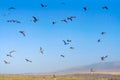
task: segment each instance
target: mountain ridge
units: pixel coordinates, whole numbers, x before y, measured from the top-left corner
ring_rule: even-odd
[[[62,73],[66,72],[64,73],[68,72],[66,73],[71,72],[90,72],[90,69],[93,69],[94,72],[120,72],[120,61],[116,61],[114,62],[101,62],[87,65],[82,66],[78,66],[66,69],[59,71],[57,72],[64,72]]]

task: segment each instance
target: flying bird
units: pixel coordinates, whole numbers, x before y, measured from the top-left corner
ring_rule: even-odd
[[[86,11],[88,10],[88,7],[83,7],[83,10]]]
[[[13,53],[17,51],[13,50],[9,52],[10,53],[5,56],[13,57],[12,54]]]
[[[70,43],[68,43],[64,40],[63,39],[64,45],[68,45]]]
[[[97,41],[98,43],[101,42],[101,39],[98,39]]]
[[[28,59],[24,59],[28,62],[32,62],[32,61]]]
[[[67,20],[66,19],[62,19],[61,21],[67,23]]]
[[[74,47],[70,47],[70,49],[76,49]]]
[[[102,62],[105,58],[104,55],[103,57],[101,57]]]
[[[108,7],[107,6],[103,6],[102,9],[108,10]]]
[[[44,52],[43,48],[41,46],[40,48],[40,53],[43,54]]]
[[[105,55],[107,56],[102,56],[101,59],[103,61],[109,56]]]
[[[64,58],[66,56],[63,55],[59,55]]]
[[[16,23],[22,23],[20,21],[16,21]]]
[[[12,54],[13,53],[17,51],[13,50],[9,52],[10,53],[5,56],[13,57]]]
[[[54,22],[53,20],[52,24],[56,24],[55,20]]]
[[[10,53],[5,56],[13,57]]]
[[[103,57],[107,58],[109,56],[107,55]]]
[[[11,63],[5,60],[4,61],[5,64],[9,64]]]
[[[12,10],[17,9],[15,7],[11,7],[7,9]]]
[[[48,6],[45,4],[41,4],[41,8],[42,6],[43,8]]]
[[[35,16],[31,16],[33,17],[33,22],[36,23],[39,19],[38,20]]]
[[[72,21],[74,17],[75,18],[77,17],[75,16],[70,16],[66,18],[68,19],[66,20],[68,20]]]
[[[106,32],[101,32],[101,36],[102,35],[106,34]]]
[[[17,51],[13,50],[9,52],[10,54]]]
[[[7,20],[7,22],[14,23],[21,23],[21,22],[17,20],[11,19],[12,20]]]
[[[71,42],[73,41],[68,39],[67,42]]]
[[[20,33],[25,37],[26,36],[24,31],[19,31],[19,33]]]

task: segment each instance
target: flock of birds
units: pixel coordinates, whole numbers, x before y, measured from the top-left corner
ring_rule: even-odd
[[[69,16],[65,18],[60,20],[62,22],[67,23],[69,21],[74,21],[72,20],[78,17],[75,16]],[[9,23],[16,23],[20,24],[21,22],[21,21],[13,19],[9,20],[6,21]],[[64,45],[68,45],[73,41],[69,39],[65,40],[62,40],[62,41]],[[13,57],[13,53],[17,52],[15,51],[17,50],[13,50],[11,51],[7,54],[5,55],[8,57]],[[32,22],[37,23],[39,20],[40,19],[34,16],[32,16]],[[26,35],[26,34],[24,30],[20,30],[19,32],[24,38]],[[107,57],[108,59],[108,55],[104,55],[106,56],[102,56],[100,57],[101,61],[104,61]],[[49,6],[45,4],[40,4],[42,8],[45,8]],[[44,54],[44,50],[41,46],[40,49],[41,50],[39,50],[41,54]],[[108,8],[109,7],[105,6],[100,7],[104,10],[108,10]],[[83,11],[87,11],[90,9],[87,7],[83,7]],[[7,9],[11,10],[15,10],[17,8],[13,7],[11,7]],[[27,62],[33,63],[32,62],[32,60],[26,59],[24,60]],[[5,65],[6,64],[10,64],[11,63],[6,60],[4,60]],[[52,24],[56,24],[58,22],[56,21],[52,21]],[[107,33],[105,32],[101,32],[101,35],[105,35]],[[73,49],[72,50],[76,48],[72,46],[70,46],[69,49]],[[59,56],[65,58],[65,55],[62,54]],[[101,41],[101,39],[98,39],[97,42],[100,43]],[[92,67],[90,70],[92,73],[94,71]],[[65,4],[63,1],[61,4]],[[54,76],[55,78],[55,75]]]
[[[107,54],[106,56],[102,56],[101,59],[103,62],[108,56]],[[101,35],[105,35],[107,33],[105,32],[101,32]],[[100,43],[101,41],[101,39],[98,39],[97,42]]]

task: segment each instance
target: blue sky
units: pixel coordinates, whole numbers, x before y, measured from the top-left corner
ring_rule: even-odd
[[[106,55],[110,56],[105,60],[105,62],[114,61],[120,61],[120,49],[119,51],[120,43],[120,36],[119,38],[120,32],[120,11],[119,9],[120,5],[120,1],[118,0],[73,0],[28,0],[1,0],[0,5],[0,60],[0,73],[33,73],[52,72],[76,66],[85,65],[101,62],[100,57]],[[76,18],[72,21],[68,21],[68,23],[61,22],[60,20],[65,18],[69,16],[76,16]],[[8,23],[5,21],[12,19],[13,19],[21,21],[21,24],[13,23]],[[13,53],[13,58],[7,57],[6,54],[8,54],[11,50],[17,50],[15,51],[17,52]],[[63,41],[61,40],[66,40],[71,38],[72,42],[68,45],[64,45]],[[32,22],[32,15],[40,19],[37,23]],[[26,35],[24,38],[19,32],[20,30],[24,30]],[[108,6],[109,10],[103,10],[101,7],[105,5]],[[44,54],[42,55],[39,50],[41,46],[44,50]],[[42,8],[40,5],[41,3],[43,4],[47,4],[47,8]],[[32,60],[32,63],[26,62],[25,60],[26,58]],[[86,5],[89,9],[86,11],[82,10]],[[9,7],[14,7],[17,9],[13,10],[8,10]],[[68,48],[72,46],[76,48],[73,51]],[[5,60],[11,63],[9,64],[5,64],[4,61]],[[53,26],[52,21],[56,21],[57,23]],[[103,31],[107,33],[105,35],[101,35]],[[97,41],[100,37],[101,41],[99,44]],[[65,55],[65,58],[60,57],[61,54]],[[64,1],[65,5],[61,4]],[[10,14],[5,16],[4,17],[5,14]]]

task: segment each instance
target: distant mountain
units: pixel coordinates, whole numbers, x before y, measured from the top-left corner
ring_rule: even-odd
[[[89,69],[93,69],[96,73],[97,72],[101,71],[100,72],[104,71],[102,72],[106,71],[119,72],[120,72],[120,61],[116,62],[102,62],[89,65],[83,66],[79,66],[67,69],[60,71],[61,72],[88,72],[91,70]]]

